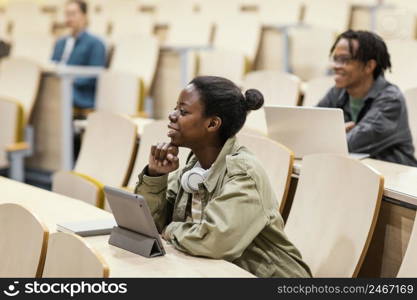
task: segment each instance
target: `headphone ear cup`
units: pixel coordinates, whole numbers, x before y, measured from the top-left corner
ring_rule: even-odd
[[[198,191],[198,185],[204,181],[206,177],[207,171],[199,167],[195,167],[188,171],[183,174],[181,178],[181,184],[184,190],[189,193],[193,193]]]
[[[193,193],[192,192],[188,185],[188,178],[190,170],[186,172],[182,175],[181,180],[181,185],[184,190],[189,193]]]

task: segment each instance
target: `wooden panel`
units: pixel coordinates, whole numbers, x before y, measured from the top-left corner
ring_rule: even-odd
[[[411,234],[405,254],[401,263],[401,264],[397,277],[417,277],[417,254],[416,256],[417,250],[417,224],[415,221],[414,223]]]
[[[415,210],[385,201],[383,201],[375,232],[358,277],[396,277],[406,250],[414,222],[416,212]]]
[[[60,87],[60,79],[52,76],[42,76],[40,91],[34,107],[31,122],[34,129],[34,136],[35,142],[34,149],[34,153],[27,161],[27,166],[34,168],[38,168],[50,171],[55,171],[61,168],[61,149],[60,136],[61,132],[60,103],[60,96],[61,92]]]

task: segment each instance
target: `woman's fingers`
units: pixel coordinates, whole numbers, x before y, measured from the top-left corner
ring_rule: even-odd
[[[179,163],[178,154],[178,147],[174,146],[169,143],[158,143],[151,146],[151,150],[149,162],[150,171],[154,171],[160,174],[168,173],[178,168]]]
[[[170,153],[174,155],[175,156],[177,156],[179,152],[179,148],[178,147],[171,144],[169,144],[168,151],[168,153]]]
[[[167,160],[171,162],[175,162],[178,161],[178,157],[174,155],[173,155],[170,153],[168,153],[167,156]]]
[[[154,157],[155,157],[156,147],[156,145],[152,145],[151,148],[151,156]]]
[[[163,143],[161,146],[161,148],[159,160],[162,162],[167,159],[166,158],[167,152],[169,145],[168,143]]]

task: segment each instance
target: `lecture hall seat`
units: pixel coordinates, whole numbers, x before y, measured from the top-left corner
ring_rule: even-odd
[[[264,95],[264,105],[273,105],[296,106],[298,103],[300,95],[301,80],[295,75],[279,71],[271,71],[266,70],[262,71],[257,71],[251,72],[245,75],[242,85],[244,91],[253,88],[257,89]],[[264,110],[262,106],[260,109],[250,112],[245,123],[246,128],[258,129],[267,135],[267,128]]]
[[[172,23],[177,22],[178,19],[182,19],[186,20],[191,17],[195,15],[195,11],[196,7],[194,0],[177,0],[171,1],[173,0],[168,1],[164,0],[157,0],[153,1],[154,5],[154,17],[157,24],[162,25],[166,25],[170,27]],[[189,30],[190,33],[193,30]]]
[[[54,174],[52,180],[52,191],[74,198],[82,200],[103,209],[104,205],[104,193],[103,189],[104,185],[108,185],[118,187],[125,185],[130,175],[130,171],[136,151],[137,145],[137,126],[132,120],[125,116],[103,111],[89,114],[88,119],[88,123],[78,158],[73,171],[59,171]]]
[[[7,278],[21,277],[32,278],[41,276],[48,243],[49,232],[47,228],[39,219],[23,206],[11,203],[0,204],[0,254],[1,258],[0,269],[0,277],[9,277]]]
[[[296,191],[286,224],[285,231],[289,238],[300,251],[304,260],[311,269],[313,277],[357,277],[371,240],[379,213],[383,191],[383,177],[378,173],[358,160],[343,156],[328,154],[312,154],[304,157]]]
[[[239,144],[248,148],[258,159],[264,168],[269,178],[272,189],[273,189],[278,202],[277,208],[281,214],[284,211],[293,167],[294,158],[294,154],[290,149],[266,137],[259,135],[250,134],[243,132],[239,132],[237,136]]]
[[[214,49],[231,51],[244,54],[247,61],[247,70],[251,69],[257,55],[260,42],[261,32],[261,24],[257,16],[237,14],[239,15],[229,17],[216,23],[213,44]]]
[[[113,113],[122,114],[130,117],[138,126],[138,133],[141,134],[145,125],[155,120],[151,118],[144,117],[143,112],[143,96],[144,88],[140,79],[134,74],[128,73],[130,72],[106,70],[99,77],[97,82],[95,111],[105,111]],[[83,132],[87,126],[89,120],[73,120],[74,125],[76,132]]]
[[[48,66],[51,61],[51,56],[54,46],[56,38],[50,34],[36,33],[32,33],[30,34],[17,34],[13,35],[11,42],[10,57],[20,58],[24,58],[35,62],[41,66]]]
[[[197,75],[202,76],[217,76],[224,77],[232,81],[239,86],[241,85],[245,72],[246,72],[247,62],[245,55],[241,52],[236,52],[225,50],[213,49],[215,50],[200,51],[198,55],[198,66]]]
[[[96,250],[92,248],[79,236],[72,234],[57,232],[50,235],[44,269],[41,277],[46,278],[105,278],[109,277],[109,267],[104,259]]]
[[[33,137],[30,128],[28,124],[39,88],[41,72],[41,68],[35,63],[29,60],[21,58],[5,58],[0,63],[0,95],[2,120],[0,121],[4,126],[0,135],[0,143],[2,147],[0,149],[0,168],[9,167],[9,174],[12,178],[20,181],[24,181],[24,157],[32,155]],[[4,160],[9,155],[9,161]]]
[[[350,0],[311,0],[307,1],[304,1],[304,12],[303,23],[304,25],[333,30],[339,33],[341,33],[348,29],[351,17],[352,4]]]
[[[155,37],[149,36],[143,36],[135,35],[134,38],[127,36],[121,37],[116,40],[111,40],[114,44],[114,51],[110,65],[110,70],[128,72],[136,75],[140,79],[142,80],[144,89],[143,99],[147,96],[154,79],[159,55],[159,43]]]
[[[417,40],[407,39],[399,39],[395,40],[390,40],[386,41],[387,48],[390,55],[392,67],[392,71],[387,71],[385,74],[386,79],[392,83],[398,85],[401,90],[404,91],[408,89],[413,88],[416,86],[415,78],[417,78],[417,64],[413,63],[410,63],[410,59],[415,56],[415,53],[417,53]]]
[[[174,20],[173,19],[169,25],[169,28],[165,39],[163,45],[167,47],[190,47],[194,48],[198,50],[199,47],[210,47],[210,41],[213,29],[213,24],[207,20],[203,19],[196,15],[191,16],[186,18],[178,18]]]
[[[309,80],[302,85],[303,93],[303,97],[302,106],[316,106],[319,102],[335,84],[332,76],[319,76],[321,77],[316,77]]]
[[[317,77],[326,75],[330,67],[329,60],[329,51],[336,38],[336,31],[333,29],[313,27],[295,27],[289,29],[288,33],[289,37],[289,65],[291,72],[304,81]]]
[[[282,1],[270,0],[265,0],[259,2],[258,12],[260,20],[264,26],[291,26],[295,25],[299,23],[301,18],[301,14],[303,7],[303,1],[301,0]]]
[[[133,38],[136,36],[152,36],[154,31],[155,23],[154,18],[151,16],[132,11],[128,12],[115,9],[108,17],[110,25],[110,39],[117,40],[126,36],[129,36]],[[124,6],[119,5],[120,8]]]

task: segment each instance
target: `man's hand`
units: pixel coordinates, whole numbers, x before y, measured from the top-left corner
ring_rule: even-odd
[[[150,155],[149,157],[148,172],[150,176],[160,176],[169,173],[178,169],[179,165],[178,152],[179,152],[178,147],[169,143],[159,143],[156,145],[152,145]]]
[[[346,134],[348,132],[355,127],[356,123],[351,121],[350,122],[346,122],[345,125]]]

